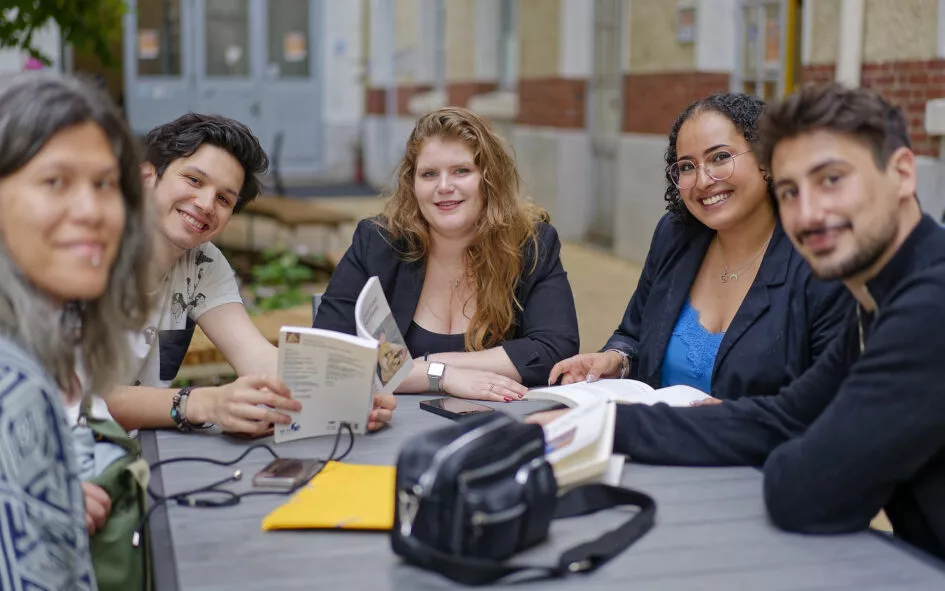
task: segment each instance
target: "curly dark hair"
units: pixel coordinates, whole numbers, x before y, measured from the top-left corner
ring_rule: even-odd
[[[224,116],[189,113],[155,128],[147,134],[145,142],[146,160],[154,166],[159,180],[172,161],[191,156],[204,144],[209,144],[226,151],[238,161],[244,170],[245,177],[234,212],[238,213],[261,193],[261,184],[258,177],[268,170],[269,160],[259,141],[246,125]]]
[[[664,196],[667,211],[679,222],[690,224],[701,224],[687,209],[679,192],[671,177],[670,168],[678,159],[676,145],[680,129],[685,122],[694,115],[705,112],[715,112],[728,118],[747,141],[752,145],[758,140],[758,132],[760,119],[767,107],[766,103],[757,96],[740,93],[723,93],[709,96],[694,102],[678,115],[671,129],[665,154],[665,167],[666,188]],[[772,182],[768,179],[768,193],[772,204],[776,207]]]

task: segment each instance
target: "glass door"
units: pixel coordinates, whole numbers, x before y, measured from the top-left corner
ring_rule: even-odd
[[[264,17],[259,21],[265,23],[264,83],[260,85],[262,112],[260,139],[282,174],[290,176],[311,176],[315,171],[319,157],[321,122],[320,94],[317,80],[318,60],[317,36],[313,35],[317,22],[314,0],[262,0]],[[331,47],[340,59],[347,49],[343,47]]]
[[[135,133],[144,134],[155,126],[168,121],[194,108],[192,97],[194,65],[187,58],[193,50],[193,40],[189,33],[193,20],[193,13],[188,0],[129,0],[129,9],[125,19],[124,51],[125,75],[125,99],[127,115]]]
[[[258,133],[261,125],[261,107],[257,81],[259,72],[254,52],[261,46],[259,36],[250,24],[259,18],[254,18],[254,3],[249,0],[197,0],[195,7],[195,49],[194,56],[196,64],[196,110],[203,113],[211,113],[231,117],[242,122]]]

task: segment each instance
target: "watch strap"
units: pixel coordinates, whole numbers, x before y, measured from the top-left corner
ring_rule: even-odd
[[[608,349],[603,352],[615,352],[619,354],[621,358],[620,373],[619,378],[623,379],[628,377],[630,373],[630,355],[627,353],[618,349]]]

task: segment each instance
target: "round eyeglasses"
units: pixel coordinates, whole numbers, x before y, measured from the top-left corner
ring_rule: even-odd
[[[691,160],[686,159],[675,162],[668,169],[669,175],[673,183],[681,190],[688,190],[695,186],[698,180],[698,168],[703,168],[708,176],[715,181],[724,181],[733,175],[735,168],[735,157],[751,152],[751,149],[740,153],[732,154],[726,151],[720,151],[712,153],[703,164],[698,164]]]

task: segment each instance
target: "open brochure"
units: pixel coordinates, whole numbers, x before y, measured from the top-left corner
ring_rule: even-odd
[[[375,393],[393,392],[410,371],[412,361],[376,277],[372,277],[363,288],[357,302],[355,311],[358,336],[310,327],[282,327],[279,334],[278,377],[292,391],[292,397],[302,402],[302,410],[291,414],[293,424],[275,426],[274,438],[276,443],[317,436],[335,434],[344,422],[349,423],[355,435],[365,433]]]
[[[559,486],[565,488],[573,485],[594,482],[618,484],[625,458],[612,454],[617,403],[667,404],[674,406],[688,406],[694,401],[708,398],[707,394],[688,386],[674,386],[656,390],[642,382],[624,379],[612,380],[608,379],[591,383],[583,382],[531,390],[525,398],[534,400],[541,399],[558,402],[572,409],[545,426],[546,450],[548,461],[552,464]]]
[[[357,331],[358,336],[374,340],[378,342],[375,393],[392,393],[412,370],[412,360],[401,333],[392,314],[377,277],[371,277],[362,290],[356,303],[355,312]]]

